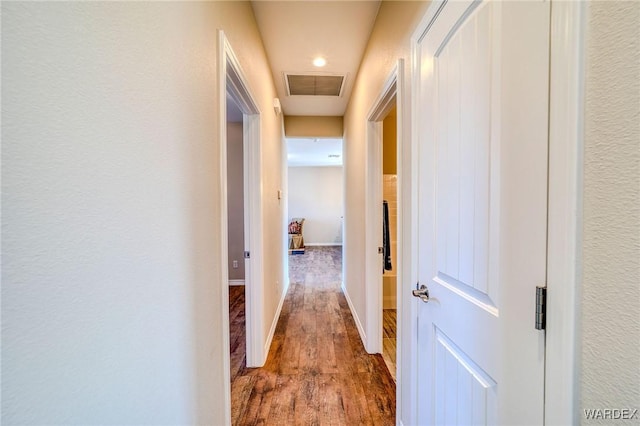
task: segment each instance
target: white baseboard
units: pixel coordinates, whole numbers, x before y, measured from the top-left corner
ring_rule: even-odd
[[[305,246],[341,246],[344,244],[340,243],[309,243],[305,242]]]
[[[230,279],[229,282],[229,286],[241,286],[245,285],[245,280],[243,279]]]
[[[278,307],[277,307],[275,315],[268,335],[266,341],[264,348],[264,359],[262,362],[262,366],[266,362],[271,344],[274,336],[276,327],[279,320],[283,304],[287,293],[287,289],[285,288],[281,296]]]
[[[367,343],[366,334],[359,318],[356,312],[348,293],[345,287],[343,281],[342,285],[342,289],[353,317],[358,331],[364,346],[367,347]]]

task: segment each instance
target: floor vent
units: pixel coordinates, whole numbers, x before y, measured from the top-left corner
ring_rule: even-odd
[[[292,96],[341,96],[345,78],[345,75],[311,75],[285,74],[285,79],[287,90],[287,95]]]

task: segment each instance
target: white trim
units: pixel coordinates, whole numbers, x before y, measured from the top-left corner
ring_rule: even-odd
[[[365,194],[365,311],[365,319],[367,340],[363,341],[366,351],[371,354],[376,353],[382,353],[382,272],[383,260],[382,256],[378,251],[378,247],[383,247],[382,234],[382,200],[383,176],[382,172],[383,120],[382,111],[374,111],[380,106],[377,102],[389,101],[379,96],[369,116],[366,129]],[[385,83],[384,91],[390,89]],[[391,90],[395,90],[395,80]],[[378,112],[374,117],[373,112]]]
[[[390,73],[372,106],[367,117],[367,130],[366,134],[367,150],[367,156],[365,164],[366,185],[365,192],[365,249],[365,283],[367,283],[365,294],[365,311],[367,340],[363,341],[368,353],[382,353],[382,347],[382,258],[377,249],[382,246],[381,226],[382,222],[382,148],[383,142],[382,121],[396,103],[399,71],[403,64],[401,59]],[[402,145],[399,137],[397,145]],[[398,121],[402,120],[398,113]]]
[[[378,248],[383,246],[381,229],[382,219],[382,148],[383,130],[381,121],[367,121],[367,159],[365,165],[366,186],[365,193],[365,251],[365,316],[367,335],[368,339],[363,342],[366,350],[370,354],[382,352],[382,264],[382,255],[378,252]]]
[[[430,23],[441,9],[443,2],[439,0],[434,0],[430,5],[411,36],[410,85],[410,98],[405,103],[409,108],[408,116],[410,132],[410,136],[404,144],[405,150],[403,160],[405,175],[402,181],[408,186],[404,194],[403,207],[408,210],[403,218],[404,240],[403,246],[405,250],[402,272],[409,278],[402,285],[407,287],[403,295],[404,307],[403,317],[407,319],[407,323],[400,331],[407,334],[403,342],[402,350],[406,351],[404,367],[402,374],[402,393],[403,403],[397,411],[402,422],[409,425],[417,424],[418,404],[418,328],[417,324],[418,312],[417,298],[410,296],[409,289],[416,288],[412,285],[418,282],[418,254],[419,240],[417,235],[418,229],[419,171],[419,146],[418,141],[419,123],[415,116],[419,97],[413,95],[420,91],[420,80],[419,43],[424,36]]]
[[[347,232],[348,228],[347,203],[347,196],[348,192],[347,183],[347,173],[348,169],[346,165],[349,164],[346,144],[342,142],[342,156],[345,167],[343,171],[342,188],[342,200],[343,198],[342,207],[342,227],[343,245],[341,261],[342,267],[342,277],[343,281],[341,286],[348,303],[349,303],[346,287],[344,281],[348,275],[348,271],[347,258],[346,253],[347,255],[349,237]],[[365,341],[364,333],[359,330],[360,337],[363,342]],[[349,304],[350,309],[353,315],[354,310],[351,304]]]
[[[396,393],[397,421],[401,425],[402,410],[406,403],[412,404],[415,399],[415,377],[412,376],[415,354],[415,325],[411,318],[415,311],[415,303],[410,294],[414,275],[413,270],[415,252],[413,248],[415,241],[412,232],[415,198],[412,181],[413,162],[416,156],[412,156],[411,125],[408,86],[405,80],[405,64],[403,59],[399,59],[385,82],[368,115],[367,130],[366,190],[365,191],[367,212],[365,227],[366,232],[365,243],[365,280],[367,287],[365,298],[368,339],[362,338],[368,353],[382,352],[383,277],[381,271],[382,260],[376,249],[382,245],[380,227],[382,220],[382,121],[395,104],[397,111],[397,124],[396,128],[397,148],[398,203],[397,228],[397,255],[396,304],[397,314]],[[409,368],[405,366],[408,360]]]
[[[281,165],[282,167],[282,193],[284,194],[281,198],[280,202],[283,203],[282,214],[282,234],[284,235],[288,232],[289,214],[289,191],[288,176],[289,172],[287,164],[287,158],[288,154],[287,143],[284,130],[284,115],[280,114],[281,137],[282,151]],[[283,290],[286,295],[290,285],[289,268],[289,239],[285,236],[282,240]]]
[[[577,295],[581,260],[580,256],[581,218],[583,127],[584,47],[584,20],[586,3],[553,1],[551,5],[551,15],[549,145],[549,177],[547,279],[548,296],[546,341],[545,392],[545,425],[562,425],[579,423],[579,395],[578,372],[579,368],[578,331],[579,304]]]
[[[266,361],[270,347],[274,336],[278,321],[279,321],[281,312],[286,296],[288,288],[287,290],[286,286],[283,290],[275,315],[272,322],[268,336],[263,349],[264,351],[264,359],[262,362],[262,366]]]
[[[261,170],[260,123],[259,115],[248,115],[244,114],[244,157],[245,229],[245,246],[251,254],[250,258],[245,260],[245,278],[248,284],[245,291],[246,309],[246,329],[247,333],[246,346],[246,361],[248,367],[261,367],[266,356],[263,352],[263,345],[265,338],[262,324],[264,317],[263,242],[263,220]]]
[[[306,243],[305,241],[305,246],[309,246],[313,247],[318,246],[325,246],[330,247],[343,246],[343,244],[341,243],[331,243],[333,242],[327,243]]]
[[[362,341],[365,342],[366,340],[366,334],[356,310],[355,309],[347,290],[343,281],[342,286],[343,293],[346,299],[358,331]]]
[[[383,120],[396,104],[397,86],[399,70],[403,61],[399,60],[390,73],[385,82],[368,115],[368,120],[371,122],[378,122]]]
[[[417,57],[417,52],[418,44],[426,34],[431,24],[447,2],[447,0],[433,0],[419,23],[414,31],[411,39],[412,49],[412,84],[417,82],[417,64],[415,61]]]
[[[223,31],[218,31],[217,69],[218,85],[217,89],[218,123],[219,132],[218,136],[219,162],[219,179],[220,185],[218,189],[220,199],[218,200],[221,213],[219,226],[220,232],[220,245],[219,249],[221,258],[220,278],[221,292],[221,315],[223,347],[223,382],[225,387],[223,396],[224,400],[224,415],[226,424],[230,424],[231,418],[230,358],[229,313],[229,296],[228,285],[224,285],[228,280],[228,232],[227,197],[227,169],[226,165],[227,159],[226,147],[227,143],[226,114],[226,75],[227,71],[226,60],[227,53],[226,48],[226,41]]]
[[[410,82],[405,77],[407,73],[404,61],[400,59],[398,63],[397,96],[396,102],[397,114],[397,183],[398,204],[397,227],[397,255],[398,263],[396,284],[397,290],[396,303],[397,314],[396,393],[396,417],[402,425],[404,407],[409,403],[414,394],[412,384],[416,378],[412,376],[415,354],[416,322],[412,320],[416,307],[416,300],[411,293],[414,281],[412,266],[415,253],[413,248],[417,241],[412,232],[412,222],[416,211],[417,202],[412,183],[412,172],[417,169],[412,163],[418,159],[417,155],[413,155],[413,142],[411,126],[411,98]]]
[[[262,239],[262,201],[260,126],[260,113],[239,62],[223,31],[218,30],[218,85],[217,102],[219,117],[220,165],[220,201],[223,212],[220,227],[223,242],[220,252],[224,266],[221,272],[224,283],[228,283],[228,250],[227,243],[228,221],[226,208],[227,196],[226,113],[226,98],[227,94],[235,101],[243,114],[244,180],[245,246],[252,254],[250,259],[245,259],[246,329],[247,366],[261,366],[265,359],[264,348],[264,332],[262,328],[262,320],[264,316],[263,296]],[[228,286],[223,286],[223,310],[224,344],[227,349],[229,345],[228,306]],[[230,367],[229,350],[225,350],[224,363],[226,383],[230,381],[229,374]],[[229,393],[224,395],[226,406],[230,411],[230,388]],[[225,414],[230,421],[230,412]]]
[[[228,279],[229,286],[244,286],[245,284],[245,280],[243,279],[230,279],[229,281]]]

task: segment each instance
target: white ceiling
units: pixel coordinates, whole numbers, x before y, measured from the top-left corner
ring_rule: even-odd
[[[381,2],[377,1],[253,1],[252,5],[271,68],[278,95],[285,115],[335,116],[343,116],[352,90],[354,81]],[[347,74],[345,85],[341,97],[325,96],[285,96],[284,72],[304,74]],[[316,56],[323,56],[328,62],[323,68],[317,68],[311,63]]]
[[[288,138],[287,143],[288,164],[290,167],[309,166],[342,166],[343,162],[342,155],[342,139],[316,138]]]

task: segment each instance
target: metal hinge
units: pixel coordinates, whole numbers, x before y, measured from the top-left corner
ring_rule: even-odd
[[[546,287],[538,286],[536,288],[536,302],[535,325],[536,330],[546,330]]]
[[[248,251],[244,251],[244,257],[245,259],[249,259],[250,257],[250,252]]]

